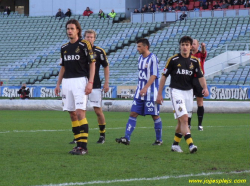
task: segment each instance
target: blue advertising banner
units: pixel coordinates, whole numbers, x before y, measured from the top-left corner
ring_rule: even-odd
[[[209,96],[204,98],[209,99],[214,99],[212,100],[221,99],[230,99],[245,100],[250,99],[250,86],[246,86],[230,85],[208,85],[209,95]],[[166,99],[170,99],[170,90],[169,86],[165,86],[163,92],[163,98]]]
[[[29,87],[30,93],[29,97],[40,97],[44,98],[49,97],[56,97],[55,92],[54,93],[55,86],[27,86],[28,89]],[[16,92],[22,87],[18,86],[0,86],[0,96],[3,97],[20,97],[20,95]],[[109,89],[110,90],[106,93],[103,92],[103,97],[108,98],[116,98],[117,96],[117,87],[115,86],[110,86]],[[61,97],[61,92],[60,95]]]

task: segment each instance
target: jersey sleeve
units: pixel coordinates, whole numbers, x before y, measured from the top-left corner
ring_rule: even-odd
[[[85,40],[80,41],[86,45],[87,52],[86,53],[87,58],[89,63],[93,63],[94,62],[95,64],[96,60],[94,56],[93,49],[89,41]]]
[[[205,62],[205,60],[207,56],[207,51],[204,52],[206,53],[202,53],[201,51],[201,57],[204,62]]]
[[[157,77],[158,79],[158,74],[159,76],[158,71],[158,60],[156,56],[154,55],[152,55],[151,59],[150,74],[151,75],[153,75]]]
[[[101,65],[105,68],[105,67],[109,66],[109,64],[105,50],[101,48],[98,48],[101,50],[100,57],[101,61]]]
[[[195,69],[195,73],[197,76],[197,78],[199,78],[203,77],[203,74],[199,60],[196,61],[198,62],[194,64],[196,64]]]
[[[170,75],[173,68],[173,64],[172,57],[168,59],[165,67],[163,70],[162,75],[166,77],[170,76],[169,75],[169,73]]]

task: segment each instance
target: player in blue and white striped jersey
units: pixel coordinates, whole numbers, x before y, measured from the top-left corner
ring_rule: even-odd
[[[156,141],[152,145],[162,145],[162,124],[161,119],[159,115],[159,106],[156,102],[158,91],[158,78],[159,74],[158,65],[158,59],[154,54],[149,51],[149,43],[147,39],[139,39],[137,42],[137,50],[141,55],[138,60],[138,68],[139,72],[138,79],[138,83],[131,110],[130,116],[127,123],[126,127],[125,136],[120,138],[116,138],[116,142],[125,144],[126,145],[130,145],[130,137],[136,125],[137,116],[140,115],[144,116],[147,115],[151,115],[154,121],[154,125],[156,136]]]

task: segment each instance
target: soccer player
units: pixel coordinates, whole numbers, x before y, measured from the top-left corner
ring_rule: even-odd
[[[192,46],[193,41],[191,37],[185,36],[181,38],[179,43],[181,52],[169,58],[163,71],[160,81],[159,89],[157,99],[157,103],[161,104],[163,101],[162,91],[168,76],[171,75],[170,88],[170,96],[174,112],[175,119],[178,119],[177,125],[175,133],[174,141],[171,148],[172,151],[183,152],[179,145],[179,143],[183,135],[189,147],[190,154],[197,151],[197,146],[194,145],[188,125],[188,117],[191,117],[193,105],[193,96],[192,81],[194,77],[194,74],[197,74],[197,79],[198,77],[200,83],[203,88],[202,93],[206,96],[208,96],[208,92],[205,78],[203,76],[201,68],[198,59],[190,55],[190,51]]]
[[[203,103],[203,99],[202,88],[196,75],[194,75],[193,84],[193,90],[195,97],[196,95],[197,104],[198,108],[197,106],[198,125],[198,129],[199,131],[203,131],[202,121],[203,121],[204,110]],[[192,49],[192,55],[197,58],[199,59],[200,63],[203,73],[203,75],[205,74],[204,67],[205,60],[207,56],[207,53],[206,48],[204,43],[201,43],[201,51],[198,50],[199,46],[199,41],[195,39],[193,40]],[[191,130],[191,118],[189,118],[189,127]]]
[[[141,54],[138,61],[138,71],[139,69],[138,83],[133,102],[131,109],[130,116],[127,123],[125,132],[125,136],[120,138],[116,138],[116,142],[121,143],[128,145],[130,144],[130,138],[132,133],[136,126],[137,118],[138,114],[143,116],[147,115],[151,115],[154,122],[154,127],[156,135],[156,141],[151,145],[161,145],[163,141],[162,140],[162,124],[161,119],[159,115],[159,104],[155,103],[157,95],[158,89],[158,60],[156,56],[148,50],[150,46],[148,39],[139,39],[137,42],[137,51]]]
[[[93,52],[92,47],[89,41],[83,40],[81,34],[82,30],[80,25],[78,21],[74,19],[70,19],[66,24],[66,30],[69,42],[61,46],[61,68],[59,74],[58,81],[55,90],[55,94],[58,95],[60,91],[60,85],[62,82],[62,92],[63,110],[69,112],[72,123],[72,130],[74,134],[74,137],[77,141],[77,146],[73,148],[74,149],[68,153],[75,155],[83,155],[88,153],[87,147],[88,131],[88,124],[86,116],[87,95],[91,93],[93,86],[94,77],[95,73],[95,60],[93,57]]]

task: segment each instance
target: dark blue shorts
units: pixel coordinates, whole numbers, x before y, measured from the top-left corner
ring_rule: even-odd
[[[135,112],[138,113],[138,114],[143,116],[148,115],[159,115],[160,109],[160,105],[158,104],[153,101],[147,101],[139,99],[134,98],[133,103],[131,108],[131,112]]]

